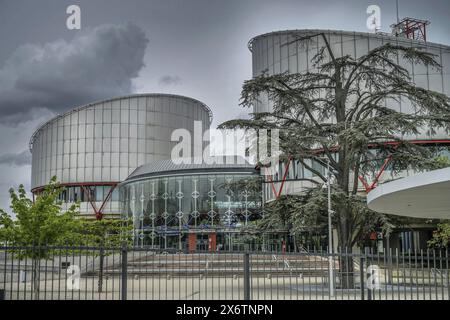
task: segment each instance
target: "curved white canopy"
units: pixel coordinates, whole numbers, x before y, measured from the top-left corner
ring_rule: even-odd
[[[450,167],[445,169],[437,170],[416,175],[380,185],[368,194],[367,199],[368,207],[373,210],[379,212],[396,215],[423,218],[450,219]]]

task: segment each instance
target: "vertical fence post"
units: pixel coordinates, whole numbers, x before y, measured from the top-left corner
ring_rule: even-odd
[[[101,246],[99,254],[100,254],[99,269],[99,274],[98,287],[98,291],[100,294],[103,290],[103,282],[104,256],[104,250],[103,246]]]
[[[243,257],[244,261],[244,300],[250,300],[250,263],[249,254],[250,253],[246,252]]]
[[[368,268],[372,266],[373,259],[372,252],[373,251],[369,251],[369,248],[366,247],[365,250],[365,256],[367,263],[368,267],[365,274],[364,273],[365,280],[372,281],[372,272],[373,274],[372,268]],[[369,301],[372,300],[373,296],[373,290],[372,292],[373,287],[373,283],[371,282],[370,284],[368,281],[367,290],[367,294],[368,292],[367,298]],[[370,262],[369,260],[370,257]]]
[[[373,289],[373,283],[370,283],[370,284],[367,289],[368,293],[368,299],[369,301],[373,299],[374,292]],[[370,269],[369,268],[370,274],[369,271],[366,275],[369,280],[372,281],[373,271]]]
[[[365,280],[364,263],[364,258],[362,255],[360,258],[360,277],[361,295],[361,300],[365,300]]]
[[[390,247],[390,236],[388,233],[386,241],[387,244],[386,253],[388,257],[387,262],[387,274],[388,278],[387,280],[387,284],[391,285],[393,282],[392,277],[393,279],[392,272],[392,262],[393,264],[392,257],[392,251]]]
[[[127,300],[127,245],[123,243],[121,253],[122,254],[121,269],[121,300]]]
[[[447,279],[447,297],[449,301],[450,299],[450,276],[449,263],[449,259],[448,250],[446,250],[446,261]]]
[[[0,300],[5,300],[6,298],[6,292],[7,274],[7,268],[8,254],[8,250],[7,243],[4,249],[4,268],[3,283],[3,287],[4,288],[0,289]]]

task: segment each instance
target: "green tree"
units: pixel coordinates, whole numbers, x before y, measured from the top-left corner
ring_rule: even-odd
[[[431,247],[445,249],[449,247],[450,245],[450,222],[447,222],[439,224],[437,229],[433,234],[433,238],[427,244]]]
[[[11,209],[15,216],[15,220],[7,213],[0,208],[0,239],[1,241],[14,246],[45,246],[64,245],[74,243],[79,237],[77,230],[79,230],[79,220],[74,219],[79,212],[78,207],[75,203],[65,212],[61,213],[61,202],[57,199],[63,188],[56,182],[56,178],[52,178],[50,182],[39,195],[37,195],[35,201],[28,198],[24,186],[20,185],[17,191],[12,188],[9,190],[11,201]],[[45,249],[33,253],[29,252],[25,253],[31,258],[46,258],[48,253]]]
[[[292,157],[298,161],[317,178],[308,180],[319,187],[328,179],[321,171],[311,165],[311,160],[324,166],[329,162],[334,180],[332,186],[334,215],[333,219],[338,232],[338,246],[350,250],[357,243],[369,223],[377,214],[369,210],[364,204],[364,197],[360,196],[359,177],[373,175],[386,159],[391,158],[390,168],[395,172],[408,168],[420,170],[439,167],[428,148],[409,142],[402,137],[421,134],[425,127],[431,134],[439,129],[450,130],[450,99],[446,95],[416,86],[408,70],[399,65],[399,60],[439,70],[441,66],[435,61],[435,56],[422,50],[389,43],[376,48],[357,58],[348,55],[336,58],[325,34],[321,33],[297,39],[298,42],[306,42],[318,37],[322,45],[312,60],[315,71],[298,74],[261,75],[244,83],[240,105],[250,107],[262,96],[267,96],[273,104],[273,111],[254,114],[252,119],[229,121],[220,125],[221,129],[243,128],[248,129],[279,129],[280,145],[285,159]],[[344,275],[352,275],[353,268],[351,261],[341,261],[341,267]],[[410,104],[415,112],[405,113],[398,111],[398,100],[405,104]],[[353,286],[353,278],[343,279],[343,285]]]
[[[71,243],[78,238],[79,221],[75,217],[78,212],[78,205],[73,205],[65,212],[61,214],[61,204],[58,197],[62,189],[56,181],[55,177],[50,182],[36,198],[35,201],[28,199],[24,186],[20,185],[17,192],[12,188],[10,189],[11,207],[12,211],[15,215],[16,219],[14,219],[8,214],[4,210],[0,210],[1,219],[0,220],[0,241],[14,247],[19,247],[19,249],[15,250],[15,254],[19,259],[28,258],[32,260],[32,280],[35,296],[39,291],[39,277],[40,261],[51,257],[49,246],[60,245]]]
[[[20,185],[17,191],[10,189],[11,205],[12,211],[15,215],[15,219],[5,211],[0,209],[0,242],[12,247],[17,247],[21,248],[13,251],[19,259],[28,258],[32,260],[32,273],[33,285],[36,295],[39,290],[39,261],[53,258],[52,248],[56,246],[93,246],[98,247],[99,251],[94,250],[79,252],[88,255],[100,256],[99,283],[99,291],[101,288],[103,271],[104,247],[120,247],[125,243],[130,245],[132,224],[119,220],[88,220],[79,218],[79,204],[74,204],[67,210],[63,212],[61,208],[62,203],[58,197],[64,189],[57,181],[54,176],[47,186],[36,197],[34,201],[28,198],[24,186]]]

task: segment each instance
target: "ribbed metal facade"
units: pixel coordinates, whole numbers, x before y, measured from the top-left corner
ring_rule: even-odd
[[[310,35],[321,33],[325,34],[336,57],[349,55],[354,58],[358,58],[366,54],[371,50],[387,43],[409,47],[421,48],[427,52],[434,54],[437,62],[442,66],[442,70],[438,70],[411,63],[399,58],[398,63],[408,71],[416,85],[431,90],[450,95],[450,47],[445,45],[402,38],[381,34],[376,34],[328,30],[287,30],[260,35],[250,40],[248,45],[252,55],[253,76],[256,77],[262,74],[273,75],[283,73],[296,73],[317,72],[317,69],[310,60],[326,45],[321,37],[315,37],[310,41],[292,42],[296,39]],[[304,178],[312,178],[313,174],[301,166],[297,161],[293,161],[286,177],[288,181],[284,186],[282,194],[298,193],[306,187],[310,187],[311,183],[304,181],[295,181]],[[449,145],[450,141],[448,134],[442,131],[430,136],[425,127],[419,135],[403,137],[407,140],[437,142]],[[267,96],[261,95],[258,100],[254,102],[254,112],[270,112],[274,106]],[[405,101],[399,102],[389,101],[389,106],[399,111],[407,113],[415,111],[411,105]],[[284,174],[285,166],[283,163],[273,175],[277,191],[281,186],[280,181]],[[274,194],[270,185],[266,184],[264,188],[267,200],[274,199]],[[324,168],[317,164],[311,163],[316,170],[324,171]],[[442,154],[449,156],[449,152],[443,149]],[[386,179],[393,179],[390,174]]]
[[[143,94],[117,98],[90,104],[70,111],[47,122],[36,131],[30,141],[30,149],[32,153],[32,189],[37,190],[48,183],[52,176],[56,176],[60,182],[68,187],[68,194],[64,195],[69,204],[76,200],[81,200],[81,214],[93,214],[93,209],[80,185],[92,186],[94,190],[92,197],[99,207],[108,192],[110,185],[125,180],[138,166],[158,160],[169,159],[172,148],[177,142],[171,142],[171,134],[175,129],[184,128],[194,134],[194,121],[201,121],[203,130],[208,130],[212,119],[212,113],[206,105],[194,99],[181,96],[162,94]],[[105,214],[118,214],[118,189],[112,193],[112,200],[106,204]],[[203,146],[192,145],[193,150]]]
[[[321,37],[316,37],[309,41],[289,43],[301,37],[314,34],[325,33],[333,51],[336,57],[349,55],[354,58],[358,58],[372,50],[384,44],[389,43],[410,47],[421,48],[426,51],[436,55],[436,61],[443,66],[442,71],[410,63],[399,58],[398,63],[409,71],[414,81],[418,86],[446,94],[450,96],[450,46],[401,38],[386,35],[328,30],[288,30],[261,35],[252,39],[248,44],[252,54],[253,77],[259,76],[264,72],[269,75],[284,73],[301,73],[317,71],[310,60],[326,45]],[[271,110],[272,104],[266,97],[262,97],[261,101],[255,101],[254,112],[265,112]],[[396,104],[393,100],[390,105],[403,112],[410,112],[412,107],[404,102]]]

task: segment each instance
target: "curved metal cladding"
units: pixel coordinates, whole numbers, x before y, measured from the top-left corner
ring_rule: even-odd
[[[336,57],[341,57],[347,55],[357,58],[369,52],[368,51],[387,43],[391,43],[411,47],[417,47],[436,55],[436,61],[442,65],[442,71],[410,63],[400,58],[398,63],[409,71],[416,85],[445,94],[450,96],[450,46],[433,43],[417,41],[388,35],[328,30],[288,30],[260,35],[252,39],[249,43],[249,48],[252,53],[253,78],[265,73],[271,75],[283,73],[300,73],[317,71],[311,60],[325,44],[321,37],[315,37],[312,41],[300,42],[292,42],[298,38],[314,34],[325,33]],[[446,132],[440,132],[432,135],[428,133],[427,127],[423,129],[419,135],[405,137],[406,139],[428,143],[450,145],[450,138]],[[254,105],[254,112],[266,112],[271,110],[273,106],[267,96],[262,95]],[[287,179],[295,180],[304,174],[310,176],[301,168],[296,166],[294,161],[294,165],[290,167]],[[412,106],[404,101],[400,102],[389,101],[390,105],[402,112],[410,112],[414,111]],[[304,188],[302,184],[287,184],[283,193],[293,193]],[[281,166],[277,175],[282,178],[285,167]],[[271,193],[269,186],[267,192]],[[448,151],[443,151],[448,155]],[[274,180],[278,179],[274,175]]]
[[[120,199],[123,206],[122,212],[126,218],[132,218],[134,226],[135,244],[157,246],[161,248],[183,248],[187,243],[187,234],[205,234],[212,233],[217,234],[218,242],[225,242],[225,238],[237,235],[239,228],[261,217],[262,213],[261,204],[262,198],[260,189],[255,187],[254,179],[260,179],[258,171],[251,165],[247,163],[237,164],[187,164],[175,165],[170,159],[151,163],[137,168],[120,186]]]
[[[203,131],[208,130],[212,119],[212,114],[209,108],[201,102],[187,97],[165,94],[140,94],[111,99],[89,104],[70,111],[47,122],[36,131],[30,141],[30,150],[32,154],[32,192],[38,192],[54,175],[67,189],[61,196],[67,206],[76,201],[81,201],[80,212],[94,216],[99,211],[107,215],[117,214],[119,209],[117,183],[124,180],[139,166],[153,161],[170,158],[171,150],[176,143],[171,141],[171,135],[174,129],[185,128],[194,134],[194,121],[201,121]],[[194,149],[203,147],[192,144]]]
[[[410,63],[399,58],[399,64],[409,71],[416,85],[431,90],[450,95],[450,47],[445,45],[402,38],[388,35],[328,30],[288,30],[260,35],[249,41],[249,48],[252,53],[253,77],[266,73],[272,75],[286,72],[291,73],[301,73],[318,70],[312,65],[311,60],[325,44],[321,37],[315,37],[312,41],[291,43],[296,39],[309,35],[320,33],[325,33],[336,57],[349,55],[354,58],[358,58],[375,48],[387,43],[391,43],[409,47],[421,48],[426,51],[436,55],[436,61],[443,66],[442,71]],[[266,97],[261,97],[260,101],[255,101],[254,112],[265,112],[271,110],[272,106]],[[413,111],[411,106],[404,101],[399,103],[390,100],[390,105],[403,112],[409,112]],[[433,139],[448,138],[444,132],[433,135]],[[432,138],[425,133],[410,139],[427,139]]]

